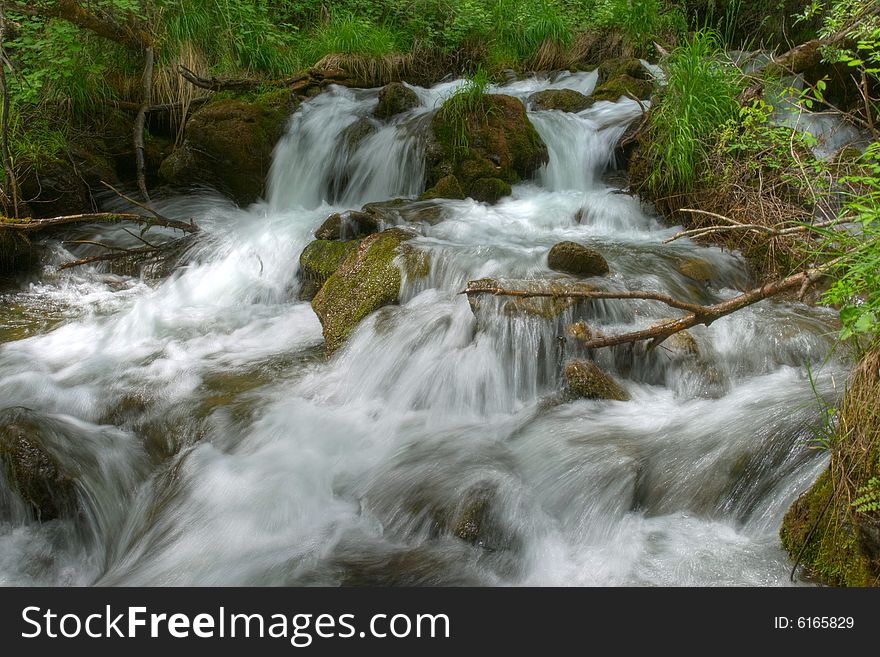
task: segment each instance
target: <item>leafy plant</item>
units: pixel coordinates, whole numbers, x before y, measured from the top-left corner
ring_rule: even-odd
[[[445,101],[439,111],[439,117],[444,125],[448,126],[451,131],[450,140],[453,158],[457,159],[466,155],[470,147],[468,136],[468,123],[472,120],[487,120],[489,110],[486,104],[486,90],[490,82],[488,75],[482,68],[478,68],[474,76],[465,83],[459,90]]]

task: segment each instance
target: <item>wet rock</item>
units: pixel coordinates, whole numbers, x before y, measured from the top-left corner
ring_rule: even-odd
[[[466,198],[464,193],[457,179],[454,175],[450,174],[442,178],[432,187],[424,192],[419,196],[420,200],[428,200],[441,198],[450,199],[462,199]]]
[[[498,178],[491,177],[481,178],[473,182],[470,188],[470,196],[476,200],[488,203],[493,204],[505,196],[509,196],[512,192],[510,184]]]
[[[566,383],[566,394],[571,399],[598,399],[624,401],[628,401],[632,398],[624,388],[592,362],[579,360],[571,362],[565,366],[563,376]]]
[[[383,87],[379,94],[378,104],[373,115],[380,119],[386,120],[396,115],[410,110],[419,106],[420,103],[417,95],[413,90],[401,83],[397,82],[393,82]]]
[[[686,330],[682,330],[670,336],[665,340],[661,344],[660,348],[665,351],[668,355],[678,358],[700,357],[700,352],[698,343],[690,332]]]
[[[164,180],[174,185],[185,186],[202,184],[209,185],[228,195],[239,205],[246,205],[257,200],[263,192],[265,179],[270,167],[272,152],[276,143],[284,133],[289,109],[290,93],[286,90],[278,90],[250,98],[218,94],[208,103],[193,113],[186,125],[182,144],[162,162],[159,173]]]
[[[717,277],[718,273],[713,265],[707,261],[697,257],[683,258],[675,262],[675,268],[682,274],[687,277],[699,282],[707,282]]]
[[[592,104],[599,101],[605,101],[616,102],[622,97],[634,97],[640,100],[647,100],[651,97],[654,87],[653,83],[649,80],[634,78],[628,75],[619,75],[609,80],[595,89],[589,98]]]
[[[310,243],[302,252],[299,259],[302,285],[299,294],[300,300],[312,300],[327,280],[342,264],[345,260],[357,247],[359,241],[332,241],[319,239]]]
[[[429,189],[449,175],[455,176],[464,194],[478,201],[494,202],[504,191],[496,180],[509,185],[532,176],[539,167],[548,161],[547,148],[528,118],[521,102],[513,97],[501,95],[485,95],[479,109],[471,111],[448,111],[450,100],[434,115],[431,124],[431,135],[426,153],[427,169],[427,185]]]
[[[380,307],[398,302],[402,274],[394,262],[402,244],[416,235],[398,228],[394,228],[368,236],[345,259],[341,265],[326,281],[312,301],[312,306],[322,323],[326,352],[332,353],[341,346],[361,320]]]
[[[361,238],[379,231],[381,220],[375,213],[352,211],[340,213],[335,213],[329,216],[315,232],[316,240],[348,240]]]
[[[78,508],[75,477],[46,447],[43,427],[37,414],[22,408],[6,409],[0,415],[0,462],[3,466],[8,484],[33,510],[35,518],[42,521],[76,515]]]
[[[591,328],[585,321],[581,320],[572,324],[567,327],[566,332],[567,336],[577,341],[584,342],[603,337],[603,333],[596,329]]]
[[[528,99],[529,108],[537,111],[544,110],[557,110],[574,113],[579,112],[591,106],[592,102],[589,97],[574,90],[568,89],[549,89],[532,94]]]
[[[519,315],[524,316],[535,317],[543,319],[555,319],[574,306],[577,301],[569,297],[551,298],[546,298],[537,297],[533,298],[512,299],[504,304],[503,311],[506,315],[513,316]]]
[[[374,134],[378,131],[378,127],[375,122],[368,117],[363,117],[354,122],[343,131],[342,136],[343,142],[348,153],[352,153],[356,151],[363,141]]]
[[[598,251],[570,241],[564,241],[553,246],[548,255],[548,267],[555,271],[581,276],[602,276],[610,271],[606,260]]]
[[[414,248],[411,244],[403,243],[400,248],[403,264],[403,269],[409,279],[413,280],[418,279],[424,279],[429,275],[431,266],[431,258],[430,253],[420,249]]]

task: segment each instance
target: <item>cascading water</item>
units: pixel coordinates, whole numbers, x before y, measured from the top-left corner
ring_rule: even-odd
[[[508,310],[503,299],[483,299],[474,313],[460,292],[469,280],[485,277],[519,281],[560,276],[546,268],[546,253],[557,241],[574,240],[598,248],[610,262],[609,289],[651,289],[696,302],[714,302],[749,284],[744,264],[736,255],[682,241],[661,244],[675,230],[661,227],[639,200],[600,180],[623,130],[642,110],[634,102],[599,103],[575,116],[547,110],[529,115],[551,151],[548,165],[495,206],[466,201],[438,201],[443,221],[411,224],[432,265],[426,279],[404,280],[400,304],[370,315],[330,361],[323,359],[321,328],[309,304],[297,301],[297,258],[328,213],[422,191],[424,134],[431,111],[461,83],[415,90],[423,105],[386,123],[372,123],[377,93],[332,87],[296,112],[274,158],[268,200],[241,211],[208,192],[159,202],[168,215],[196,218],[208,236],[178,271],[158,285],[89,268],[50,274],[0,305],[2,412],[39,425],[47,449],[76,474],[80,516],[37,523],[0,480],[0,582],[8,584],[536,584],[787,585],[789,564],[775,537],[781,515],[826,463],[807,448],[816,414],[815,392],[831,397],[842,364],[828,358],[834,315],[785,301],[767,301],[691,332],[697,355],[623,348],[593,354],[602,368],[624,381],[633,401],[560,401],[560,359],[585,355],[560,338],[577,318],[608,333],[647,325],[670,312],[657,302],[603,301],[569,307],[554,319]],[[591,92],[596,74],[574,74],[557,79],[520,81],[499,90],[521,98],[552,85]],[[711,273],[699,280],[682,273],[689,262]],[[59,244],[54,247],[58,261],[73,257]]]

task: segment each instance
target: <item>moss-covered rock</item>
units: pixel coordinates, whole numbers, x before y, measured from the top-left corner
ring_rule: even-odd
[[[650,98],[653,92],[654,86],[652,81],[643,79],[635,78],[628,75],[620,75],[610,79],[606,82],[595,89],[589,98],[592,104],[599,101],[605,101],[616,102],[622,97],[627,97],[631,96],[641,100],[646,100]]]
[[[470,187],[470,196],[476,200],[488,203],[493,204],[505,196],[509,196],[512,192],[511,185],[503,180],[495,177],[486,177],[475,180]]]
[[[829,470],[826,470],[812,487],[795,502],[785,515],[780,531],[782,546],[793,556],[800,555],[801,562],[812,576],[827,584],[835,586],[870,586],[876,584],[870,561],[860,549],[857,527],[852,524],[840,523],[839,518],[849,516],[843,500],[830,499],[833,494],[833,482]]]
[[[359,242],[355,240],[351,241],[331,241],[319,239],[310,243],[302,252],[299,259],[300,265],[301,287],[299,295],[300,300],[312,300],[327,280],[342,264],[348,255],[356,249]]]
[[[245,205],[256,201],[263,192],[265,179],[269,169],[273,148],[284,132],[289,110],[290,94],[284,89],[249,98],[242,98],[219,94],[190,117],[185,129],[183,143],[162,162],[159,173],[165,181],[180,186],[202,184],[209,185],[228,195],[238,204]]]
[[[381,221],[378,215],[374,213],[354,211],[348,211],[341,213],[335,213],[330,215],[314,233],[317,240],[348,240],[360,238],[378,232],[380,228]]]
[[[568,112],[576,113],[588,108],[592,103],[589,97],[574,90],[568,89],[549,89],[533,93],[528,99],[528,103],[530,108],[537,111],[544,110],[557,110]]]
[[[504,304],[503,309],[504,313],[511,316],[522,316],[537,317],[543,319],[554,319],[560,316],[564,312],[576,304],[576,300],[570,297],[550,298],[543,298],[537,297],[533,298],[512,299]]]
[[[700,354],[699,346],[696,340],[690,332],[686,330],[682,330],[671,335],[661,344],[661,349],[668,355],[675,358],[699,358]]]
[[[75,515],[78,508],[75,477],[56,458],[47,448],[38,415],[21,408],[14,408],[0,412],[0,460],[10,487],[32,508],[35,518],[42,521]]]
[[[580,276],[601,276],[609,272],[608,264],[602,254],[595,250],[571,241],[564,241],[553,246],[548,253],[548,267],[553,270]]]
[[[374,116],[380,119],[386,120],[396,115],[410,110],[416,107],[420,104],[417,94],[411,89],[399,82],[392,82],[381,89],[378,100],[378,104],[374,111]]]
[[[597,67],[597,87],[600,87],[616,77],[623,76],[639,80],[651,80],[651,73],[644,67],[639,59],[631,57],[622,57],[605,60]]]
[[[394,261],[402,243],[414,237],[413,233],[397,228],[393,228],[367,237],[347,256],[342,264],[326,281],[312,301],[312,305],[322,324],[326,350],[330,354],[340,347],[361,320],[380,307],[395,303],[400,292],[401,273]]]
[[[548,161],[548,150],[528,118],[522,103],[513,97],[501,95],[485,95],[476,110],[465,111],[461,107],[448,105],[456,102],[453,97],[434,115],[431,125],[431,138],[426,152],[427,166],[427,187],[431,188],[443,178],[454,174],[465,195],[480,201],[495,202],[501,187],[493,179],[511,184],[532,176],[540,166]]]
[[[455,176],[451,174],[440,179],[434,186],[422,193],[419,197],[420,200],[447,199],[462,199],[466,198],[460,184]]]
[[[598,399],[622,401],[628,401],[632,398],[624,388],[592,362],[579,360],[568,363],[564,368],[563,375],[566,385],[566,396],[571,399]]]

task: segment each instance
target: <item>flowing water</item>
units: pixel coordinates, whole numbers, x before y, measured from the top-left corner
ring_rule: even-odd
[[[622,348],[591,354],[631,392],[630,402],[560,400],[560,363],[581,354],[565,327],[582,318],[607,333],[647,325],[671,313],[657,302],[599,301],[571,306],[550,320],[487,298],[474,312],[460,292],[469,280],[490,276],[510,281],[561,278],[546,267],[547,250],[560,240],[577,240],[605,253],[613,273],[599,282],[608,289],[650,289],[705,304],[731,296],[751,283],[739,255],[682,241],[661,244],[677,230],[662,226],[647,207],[602,174],[614,167],[614,143],[642,110],[634,102],[600,103],[581,113],[529,112],[550,150],[550,163],[494,207],[466,200],[436,202],[442,221],[408,223],[431,262],[428,278],[404,280],[400,304],[371,314],[332,360],[324,358],[320,325],[309,304],[297,300],[299,254],[328,213],[422,191],[424,135],[431,112],[461,83],[416,90],[423,106],[397,117],[352,147],[343,137],[347,127],[371,114],[378,92],[334,87],[300,107],[275,154],[266,201],[242,210],[208,191],[163,199],[156,206],[168,215],[195,218],[207,235],[172,277],[157,282],[84,267],[45,275],[0,305],[0,406],[39,424],[47,448],[77,475],[81,517],[38,523],[0,480],[0,584],[188,585],[192,584],[787,585],[790,565],[776,535],[785,510],[826,465],[820,451],[807,449],[820,416],[815,394],[831,399],[846,365],[830,358],[834,313],[783,300],[767,301],[691,332],[699,350]],[[516,82],[500,91],[523,98],[550,85],[592,92],[594,73]],[[52,246],[55,263],[74,258],[61,243]],[[119,231],[99,226],[90,236],[119,239]]]

